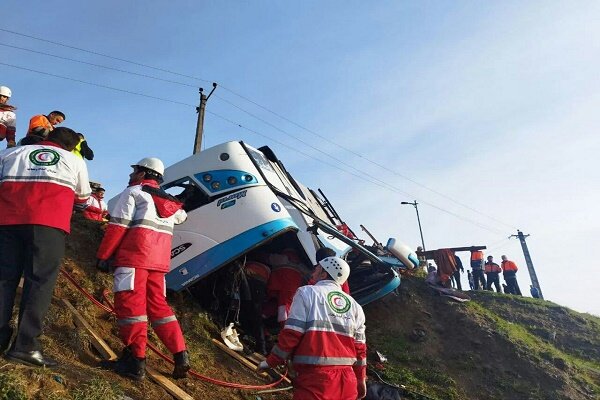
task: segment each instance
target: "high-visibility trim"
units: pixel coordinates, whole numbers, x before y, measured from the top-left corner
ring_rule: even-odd
[[[75,186],[72,181],[65,180],[54,177],[46,176],[6,176],[1,178],[1,182],[9,181],[20,182],[48,182],[57,183],[63,186],[65,186],[75,191],[76,185]],[[84,197],[87,199],[92,192],[84,194],[80,197]]]
[[[354,365],[355,366],[366,366],[367,364],[367,360],[365,359],[361,359],[363,360],[357,360]]]
[[[132,220],[130,228],[141,227],[148,228],[157,231],[172,234],[173,230],[172,226],[162,224],[158,224],[153,221],[145,219]]]
[[[282,350],[276,345],[272,348],[271,352],[277,356],[285,360],[289,355],[290,353]]]
[[[149,321],[147,315],[141,315],[143,316],[139,316],[124,318],[118,319],[117,322],[119,326],[128,325],[141,322],[145,322]]]
[[[332,323],[328,321],[314,320],[315,321],[310,321],[306,323],[306,331],[322,331],[333,332],[344,335],[349,336],[354,336],[355,329],[350,326],[345,326],[338,324]]]
[[[151,321],[151,326],[154,328],[165,324],[170,322],[177,321],[177,319],[175,315],[170,315],[172,316],[165,317],[157,320]]]
[[[111,216],[108,223],[118,225],[123,227],[127,227],[131,224],[131,220],[130,219],[122,218]]]
[[[293,357],[293,363],[305,364],[312,365],[353,365],[357,362],[357,358],[343,357],[330,357],[308,356],[297,355]]]

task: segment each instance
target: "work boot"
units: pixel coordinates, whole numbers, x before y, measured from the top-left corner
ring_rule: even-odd
[[[111,361],[105,360],[101,362],[101,367],[112,370],[118,374],[132,379],[138,381],[144,380],[146,373],[146,358],[138,358],[133,355],[129,347],[125,347],[120,358],[115,361]]]
[[[175,363],[173,373],[173,378],[178,379],[185,378],[187,377],[187,373],[190,369],[189,358],[188,352],[185,350],[174,354],[174,361]]]

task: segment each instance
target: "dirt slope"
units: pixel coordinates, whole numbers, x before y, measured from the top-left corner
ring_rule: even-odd
[[[404,278],[398,295],[391,295],[366,307],[370,367],[389,383],[405,385],[407,389],[437,399],[600,399],[600,319],[575,312],[548,302],[480,292],[473,294],[473,302],[462,304],[432,294],[421,278]],[[94,306],[70,285],[66,279],[60,276],[43,341],[46,353],[58,359],[62,366],[52,371],[25,367],[6,362],[0,362],[0,399],[123,399],[125,395],[133,399],[172,399],[170,395],[150,380],[134,383],[97,367],[100,359],[86,334],[75,328],[72,317],[59,300],[65,298],[71,301],[115,351],[121,349],[114,317]],[[215,348],[209,338],[218,336],[218,330],[206,312],[194,304],[192,299],[183,294],[171,299],[186,336],[194,369],[207,376],[227,381],[258,385],[266,382]],[[99,300],[104,288],[111,288],[111,276],[96,273],[94,253],[103,234],[98,225],[75,217],[73,223],[73,231],[68,240],[64,269],[70,273]],[[254,392],[220,387],[192,378],[176,382],[195,399],[258,399]],[[168,376],[172,367],[149,352],[149,364]],[[260,394],[261,399],[291,399],[288,393]],[[388,362],[377,363],[375,349],[387,356]],[[152,333],[151,340],[158,343]]]

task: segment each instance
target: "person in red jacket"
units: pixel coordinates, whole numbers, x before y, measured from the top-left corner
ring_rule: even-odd
[[[327,257],[319,262],[313,273],[313,279],[318,283],[300,287],[295,294],[285,326],[278,336],[278,341],[267,358],[258,365],[259,370],[271,368],[284,363],[290,355],[297,375],[294,381],[294,400],[317,399],[356,400],[366,397],[366,351],[365,318],[362,308],[351,296],[342,292],[341,284],[346,281],[350,273],[350,268],[345,261],[337,257]]]
[[[16,147],[0,152],[0,354],[7,349],[13,332],[9,325],[12,316],[17,287],[22,276],[24,282],[20,305],[17,331],[11,349],[4,355],[7,359],[29,365],[51,367],[57,366],[57,362],[42,354],[39,338],[41,334],[44,318],[50,304],[65,248],[65,237],[70,231],[70,222],[74,205],[84,205],[91,191],[85,163],[70,152],[78,142],[78,135],[70,128],[60,128],[53,131],[46,140],[35,145]]]
[[[190,368],[188,355],[183,335],[177,319],[165,298],[165,274],[169,271],[173,226],[184,222],[187,216],[179,201],[159,188],[164,171],[163,163],[158,158],[144,158],[132,166],[133,171],[129,176],[129,186],[109,204],[110,221],[97,253],[98,267],[102,272],[108,272],[111,265],[115,266],[113,287],[115,307],[120,336],[125,346],[121,356],[117,361],[102,362],[102,366],[113,370],[119,374],[137,380],[145,378],[145,355],[147,340],[147,322],[150,322],[156,334],[174,356],[175,363],[173,378],[184,378]]]
[[[6,138],[7,142],[7,148],[15,147],[16,121],[16,107],[8,104],[9,99],[12,95],[12,91],[7,86],[0,86],[0,142]]]
[[[95,189],[90,197],[87,202],[85,207],[83,211],[83,216],[87,219],[101,222],[105,221],[108,214],[107,207],[106,203],[103,200],[105,192],[105,188],[100,187]]]

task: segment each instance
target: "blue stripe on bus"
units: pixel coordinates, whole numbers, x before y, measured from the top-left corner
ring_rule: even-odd
[[[394,278],[383,287],[377,291],[366,296],[362,298],[356,298],[357,302],[362,306],[379,299],[383,297],[396,289],[400,285],[401,281],[399,275],[395,274]]]
[[[257,226],[211,248],[186,262],[169,272],[166,276],[167,289],[179,291],[216,270],[254,247],[259,243],[263,242],[283,231],[292,229],[296,231],[300,230],[290,217],[276,220]],[[186,275],[181,273],[186,270]]]

